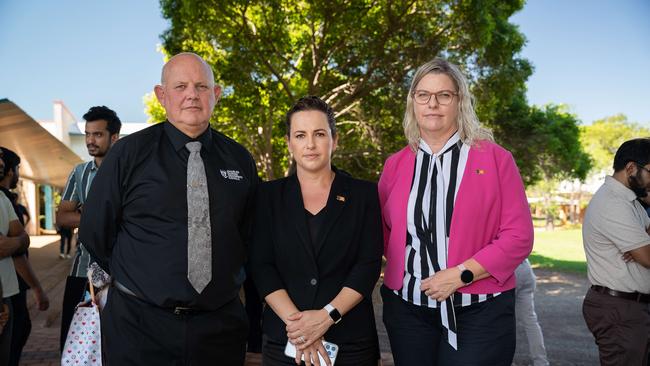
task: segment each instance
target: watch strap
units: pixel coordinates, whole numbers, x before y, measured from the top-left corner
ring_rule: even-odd
[[[337,324],[342,318],[342,317],[339,311],[332,305],[328,303],[328,304],[323,307],[324,310],[326,310],[330,317],[334,322],[334,324]]]
[[[474,275],[471,271],[467,269],[463,263],[462,263],[457,266],[461,273],[461,280],[464,284],[466,286],[470,285],[474,280]],[[468,277],[465,280],[464,277]]]

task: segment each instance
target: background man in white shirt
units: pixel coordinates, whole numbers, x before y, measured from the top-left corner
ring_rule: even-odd
[[[598,345],[601,365],[647,365],[650,346],[650,219],[637,198],[646,196],[650,188],[650,139],[642,138],[627,141],[620,146],[614,158],[614,175],[606,177],[605,182],[595,194],[587,208],[583,225],[583,240],[587,261],[589,279],[592,284],[584,300],[583,307],[584,318]]]

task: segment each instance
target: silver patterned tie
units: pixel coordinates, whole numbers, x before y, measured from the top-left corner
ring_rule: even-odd
[[[209,206],[209,199],[205,169],[200,153],[202,143],[195,141],[185,145],[190,152],[187,167],[187,192],[188,214],[188,280],[197,292],[201,293],[210,281],[212,276],[211,233],[211,228]]]

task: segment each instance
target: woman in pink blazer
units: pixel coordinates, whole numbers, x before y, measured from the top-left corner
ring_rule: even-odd
[[[403,128],[410,144],[387,159],[379,183],[379,191],[384,233],[384,254],[387,260],[381,292],[384,303],[383,315],[396,365],[511,365],[515,349],[514,270],[531,252],[533,240],[532,221],[522,181],[511,153],[493,142],[491,131],[482,127],[475,114],[466,78],[455,65],[441,59],[434,59],[420,67],[415,74],[408,94]]]

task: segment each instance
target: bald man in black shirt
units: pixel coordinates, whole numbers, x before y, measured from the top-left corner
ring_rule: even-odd
[[[183,53],[171,58],[163,68],[161,84],[154,89],[166,112],[168,120],[119,140],[109,152],[95,178],[84,210],[94,215],[83,215],[81,222],[81,240],[101,267],[112,275],[114,283],[102,314],[102,325],[108,362],[112,365],[202,365],[206,364],[243,365],[248,323],[238,294],[245,277],[243,269],[253,193],[258,180],[255,164],[249,152],[233,140],[209,127],[209,120],[221,92],[220,86],[215,85],[211,68],[197,54]]]

